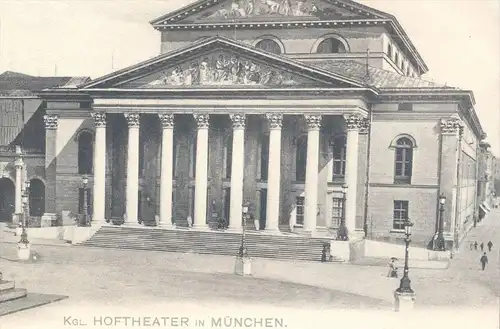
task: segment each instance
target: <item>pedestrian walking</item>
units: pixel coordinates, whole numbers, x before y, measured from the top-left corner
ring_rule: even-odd
[[[490,252],[491,252],[492,246],[493,248],[493,244],[490,240],[487,245]]]
[[[472,242],[469,247],[470,247],[470,251],[472,251],[474,246],[474,245]]]
[[[482,241],[480,245],[481,251],[485,250],[484,249],[484,244]]]
[[[478,244],[476,240],[474,243],[474,249],[477,250]]]
[[[392,278],[393,277],[397,278],[397,268],[395,262],[395,258],[391,258],[391,260],[389,264],[389,270],[387,276]]]
[[[487,263],[488,263],[488,258],[486,254],[486,252],[484,252],[484,253],[480,260],[482,266],[482,270],[484,271]]]

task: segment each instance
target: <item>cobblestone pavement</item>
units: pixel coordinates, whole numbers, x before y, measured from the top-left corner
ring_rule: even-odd
[[[263,259],[253,259],[253,278],[242,278],[232,275],[234,263],[233,257],[206,255],[184,254],[78,247],[33,245],[33,250],[42,256],[37,263],[28,264],[9,261],[4,258],[15,258],[15,244],[0,243],[0,266],[6,279],[14,279],[19,287],[25,287],[31,292],[69,295],[69,300],[18,314],[35,314],[45,309],[54,312],[62,307],[87,304],[111,306],[132,304],[137,305],[157,305],[168,300],[178,303],[188,303],[196,301],[198,307],[209,307],[225,305],[272,305],[268,307],[292,307],[303,311],[347,307],[390,310],[393,299],[393,292],[400,282],[396,279],[386,278],[386,267],[282,261]],[[450,268],[445,270],[413,269],[410,274],[412,285],[417,294],[416,308],[424,310],[442,308],[475,310],[497,308],[499,287],[498,272],[500,240],[500,212],[494,211],[478,227],[470,231],[462,249],[453,260]],[[480,252],[468,250],[469,241],[475,240],[495,243],[494,249],[489,255],[490,263],[486,271],[481,271],[479,262]],[[4,318],[19,319],[20,315],[14,315]]]

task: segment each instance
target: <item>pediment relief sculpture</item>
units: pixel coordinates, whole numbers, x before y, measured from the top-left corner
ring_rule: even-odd
[[[218,53],[214,53],[198,59],[183,63],[171,68],[142,79],[138,82],[134,83],[143,88],[179,87],[188,86],[244,86],[253,85],[257,86],[311,84],[314,83],[305,78],[265,65],[261,64],[250,59],[243,58],[232,54]]]
[[[274,17],[314,17],[322,19],[342,19],[358,17],[360,16],[345,9],[335,7],[320,1],[306,0],[233,0],[214,7],[215,11],[213,9],[203,12],[198,18],[202,20],[207,20],[237,18]]]

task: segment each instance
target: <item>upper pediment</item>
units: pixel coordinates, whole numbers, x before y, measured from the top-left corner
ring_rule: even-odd
[[[388,16],[381,12],[359,4],[349,0],[202,0],[161,17],[150,23],[156,26],[172,24],[189,24],[219,22],[227,22],[228,18],[232,22],[246,22],[290,20],[347,20],[366,19],[387,18]]]
[[[347,78],[324,71],[284,57],[268,53],[236,41],[220,37],[213,37],[195,43],[185,48],[168,53],[92,81],[82,86],[81,89],[102,88],[143,89],[204,88],[231,88],[308,87],[323,86],[343,88],[355,87],[365,87]]]

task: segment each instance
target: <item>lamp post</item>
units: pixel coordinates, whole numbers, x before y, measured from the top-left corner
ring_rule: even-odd
[[[26,180],[24,193],[22,196],[23,210],[22,225],[22,229],[21,238],[17,245],[17,250],[19,260],[29,260],[30,256],[30,243],[28,239],[26,225],[27,227],[27,217],[29,214],[29,194],[30,182]]]
[[[396,292],[401,293],[414,293],[411,287],[411,281],[409,278],[409,269],[408,265],[409,251],[409,245],[411,241],[411,231],[414,224],[408,219],[406,219],[405,224],[405,256],[404,271],[403,276],[400,281],[400,285]]]
[[[88,177],[87,175],[83,175],[82,179],[83,187],[84,198],[83,199],[83,211],[85,226],[88,226],[88,201],[87,199],[88,195],[87,191],[88,183]]]
[[[344,183],[342,186],[342,203],[341,220],[339,228],[337,234],[337,240],[346,241],[349,239],[348,236],[348,232],[345,221],[345,217],[346,211],[345,212],[346,204],[346,196],[348,185]]]
[[[248,253],[246,247],[246,224],[248,213],[248,204],[244,203],[242,209],[242,222],[243,220],[242,229],[242,235],[241,244],[239,250],[239,257],[248,257]]]
[[[444,210],[444,206],[446,202],[446,198],[442,193],[439,197],[439,214],[438,233],[438,237],[437,235],[435,250],[441,251],[445,251],[446,250],[445,245],[445,241],[443,231],[444,227],[443,216]]]

